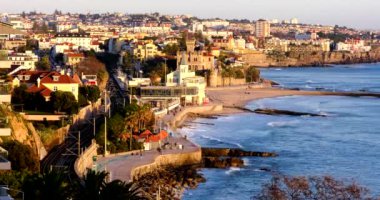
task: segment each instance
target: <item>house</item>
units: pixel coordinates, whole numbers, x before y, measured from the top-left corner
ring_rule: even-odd
[[[74,66],[78,64],[84,60],[85,58],[84,54],[82,53],[68,53],[64,55],[64,61],[66,64],[67,65]]]
[[[23,71],[16,74],[13,80],[13,86],[18,86],[24,83],[28,86],[27,92],[33,93],[38,92],[44,97],[46,101],[50,100],[51,93],[56,91],[71,92],[74,96],[76,100],[78,100],[79,90],[79,85],[82,84],[79,77],[75,74],[72,76],[66,74],[55,72],[33,71]]]
[[[154,150],[160,147],[161,147],[162,143],[168,138],[168,134],[167,131],[163,130],[162,130],[157,134],[153,134],[151,131],[147,130],[145,131],[136,137],[135,137],[138,141],[143,143],[144,147],[144,150]]]

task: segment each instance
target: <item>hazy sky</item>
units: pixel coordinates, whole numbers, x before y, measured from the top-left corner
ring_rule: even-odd
[[[358,28],[363,28],[380,29],[380,0],[186,0],[85,0],[0,0],[0,12],[8,12],[8,13],[34,10],[46,12],[51,12],[57,9],[67,12],[80,12],[84,13],[89,12],[114,12],[141,13],[158,12],[166,14],[190,14],[204,18],[212,17],[229,18],[240,18],[255,19],[259,18],[274,19],[288,19],[296,16],[301,22],[332,25],[338,24]]]

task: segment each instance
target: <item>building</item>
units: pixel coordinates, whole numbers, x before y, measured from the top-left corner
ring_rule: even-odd
[[[14,29],[12,25],[2,22],[0,22],[0,49],[1,49],[5,48],[5,45],[8,47],[13,46],[18,47],[20,44],[16,41],[18,40],[24,40],[25,35],[26,34],[20,31],[21,30]],[[7,44],[6,45],[5,42],[10,40],[14,40],[14,45],[11,43],[13,42],[7,42]],[[25,47],[26,43],[26,40],[20,45],[24,45]],[[19,44],[16,44],[17,43]]]
[[[269,21],[261,19],[257,21],[256,20],[255,29],[255,36],[258,38],[265,38],[270,36],[270,25]]]
[[[184,102],[195,104],[202,105],[206,98],[205,93],[206,83],[204,77],[198,76],[196,76],[194,71],[190,71],[189,69],[189,65],[187,63],[186,55],[184,54],[183,53],[180,65],[177,67],[176,71],[169,73],[166,77],[166,81],[165,85],[168,86],[183,86],[191,88],[196,88],[197,92],[196,94],[191,94],[184,95],[180,98],[184,98]]]
[[[81,85],[81,82],[78,76],[75,74],[71,76],[67,74],[63,74],[56,72],[34,71],[22,71],[14,75],[13,86],[18,86],[25,83],[28,87],[27,92],[35,93],[38,92],[44,97],[46,101],[50,100],[51,93],[56,91],[71,92],[74,96],[76,100],[78,100],[79,90],[79,85]]]
[[[38,60],[38,56],[36,55],[31,51],[27,51],[24,53],[12,53],[8,55],[8,60],[12,62],[11,66],[24,66],[30,69],[31,70],[35,70],[35,64]]]
[[[153,58],[158,55],[160,55],[160,51],[159,53],[158,48],[152,41],[142,42],[143,41],[135,43],[130,47],[130,53],[135,57],[141,60],[147,60]]]
[[[182,52],[177,52],[177,66],[179,66],[182,60],[184,54],[186,57],[189,68],[191,71],[204,70],[209,70],[213,68],[214,68],[214,55],[213,55],[209,52],[201,50],[195,50],[196,41],[193,39],[188,39],[186,42],[187,50],[185,54]]]
[[[290,24],[299,24],[299,20],[297,18],[294,18],[290,19]]]
[[[56,44],[72,44],[72,45],[84,50],[90,50],[92,45],[92,39],[88,33],[59,33],[55,35]]]
[[[85,57],[83,53],[66,53],[68,54],[64,54],[64,62],[67,64],[65,65],[75,66],[77,65],[85,59]]]
[[[74,24],[70,22],[57,22],[56,29],[57,32],[59,33],[65,31],[67,31],[71,29],[77,28],[78,27]]]

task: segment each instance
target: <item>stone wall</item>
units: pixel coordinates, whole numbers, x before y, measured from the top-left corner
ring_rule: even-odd
[[[202,159],[202,156],[201,149],[198,150],[193,152],[180,154],[175,154],[161,155],[157,157],[153,163],[146,165],[145,165],[132,169],[131,174],[132,180],[138,180],[138,178],[144,175],[144,174],[152,172],[163,166],[180,166],[189,165],[200,164]]]
[[[177,113],[169,123],[169,126],[172,127],[176,127],[180,125],[186,119],[187,115],[191,113],[200,114],[205,114],[211,112],[219,112],[223,110],[223,105],[221,104],[217,104],[215,105],[206,105],[200,106],[184,107],[181,112]]]
[[[84,176],[87,170],[87,169],[91,169],[93,164],[93,157],[96,156],[97,156],[97,145],[95,141],[96,140],[93,140],[91,145],[81,154],[79,158],[77,158],[74,165],[74,169],[77,175],[81,178]]]

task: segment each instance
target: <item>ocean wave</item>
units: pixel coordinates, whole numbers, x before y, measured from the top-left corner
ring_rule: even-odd
[[[276,122],[271,122],[267,123],[268,126],[273,127],[289,127],[297,125],[300,122],[298,121],[274,121]]]
[[[242,159],[244,163],[244,166],[250,166],[251,164],[248,158],[244,158]]]
[[[241,144],[237,143],[230,142],[224,141],[220,139],[205,135],[200,135],[200,139],[201,138],[212,141],[216,141],[216,142],[225,144],[235,146],[240,148],[244,148],[243,147]]]
[[[309,85],[305,85],[304,88],[309,89],[315,88]]]
[[[273,70],[277,71],[282,71],[284,69],[279,68],[277,68]]]
[[[315,82],[311,80],[307,80],[306,83],[315,83]]]
[[[243,169],[235,167],[230,167],[229,170],[226,171],[225,174],[229,175],[234,172],[240,171]]]

